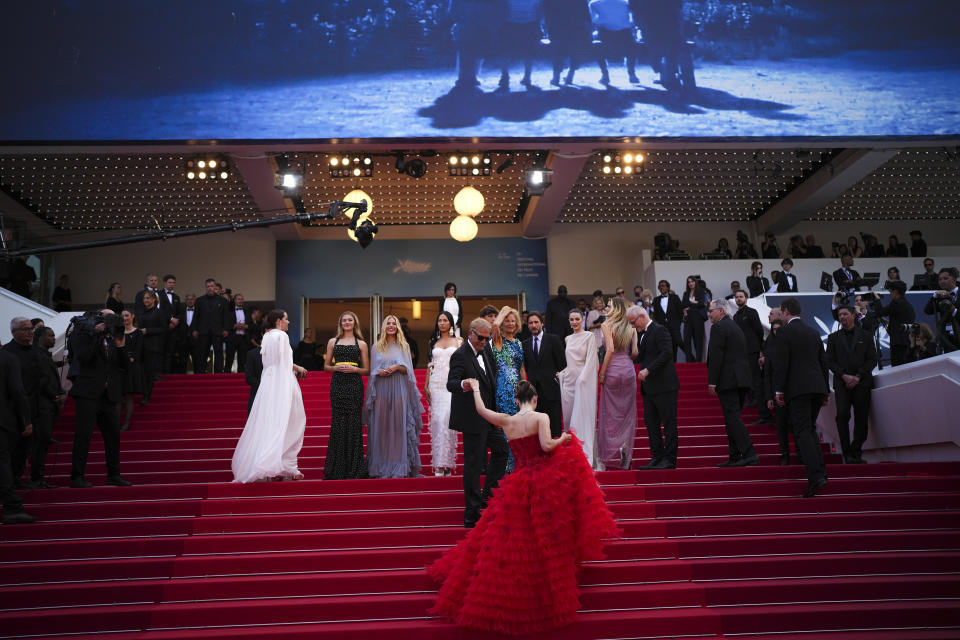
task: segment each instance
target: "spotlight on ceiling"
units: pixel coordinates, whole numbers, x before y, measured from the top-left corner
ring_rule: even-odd
[[[502,173],[509,168],[514,165],[514,158],[511,153],[501,164],[497,166],[496,170],[495,170],[498,175]]]
[[[291,159],[284,155],[276,156],[277,171],[275,175],[275,188],[283,191],[283,197],[292,198],[299,196],[303,183],[303,172],[300,167],[291,163]]]
[[[350,178],[369,177],[373,175],[374,167],[373,157],[365,154],[344,154],[342,155],[332,155],[328,158],[330,178]]]
[[[489,154],[473,153],[453,153],[448,158],[448,175],[453,176],[489,176],[492,172],[492,159]]]
[[[427,173],[427,166],[425,161],[418,157],[407,160],[403,153],[397,152],[394,166],[398,173],[404,173],[409,176],[415,178],[421,178]]]
[[[203,154],[188,158],[185,162],[185,178],[189,181],[224,180],[228,178],[230,174],[230,164],[224,156],[217,154]]]
[[[612,175],[633,176],[643,174],[646,159],[643,153],[637,152],[626,151],[624,152],[605,152],[601,153],[602,166],[601,170],[604,175]]]
[[[529,196],[541,196],[552,183],[552,170],[541,168],[532,168],[525,171],[526,187],[526,191]]]

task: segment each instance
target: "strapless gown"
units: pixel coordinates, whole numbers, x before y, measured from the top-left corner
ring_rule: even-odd
[[[583,562],[603,559],[603,539],[617,536],[619,532],[578,438],[550,453],[542,451],[537,434],[509,442],[515,460],[513,473],[502,480],[476,526],[453,548],[426,569],[428,574],[441,585],[432,613],[441,615],[462,626],[511,634],[525,634],[548,630],[574,622],[579,605],[578,573]]]

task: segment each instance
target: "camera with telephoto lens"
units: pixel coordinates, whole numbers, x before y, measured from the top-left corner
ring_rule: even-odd
[[[66,333],[68,338],[73,335],[82,335],[100,338],[110,336],[117,338],[123,336],[124,332],[123,320],[118,314],[104,314],[98,311],[88,311],[81,315],[72,317]],[[102,330],[98,329],[100,324],[104,325]]]

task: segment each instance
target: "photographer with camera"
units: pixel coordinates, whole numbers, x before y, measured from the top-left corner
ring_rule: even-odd
[[[910,344],[907,327],[915,321],[915,312],[912,306],[905,298],[906,284],[901,281],[890,281],[887,288],[890,295],[890,302],[886,306],[876,305],[876,315],[880,318],[888,317],[887,326],[887,331],[889,338],[891,354],[891,366],[897,366],[906,362],[906,354]]]
[[[908,334],[910,345],[906,354],[906,362],[913,362],[933,357],[937,355],[937,345],[932,331],[926,323],[917,323],[910,326]]]
[[[71,361],[69,376],[73,383],[69,393],[76,401],[76,419],[70,487],[84,488],[93,486],[84,476],[94,427],[98,427],[102,435],[106,454],[107,484],[117,486],[130,486],[130,482],[121,476],[119,466],[120,438],[120,422],[117,404],[123,393],[122,373],[126,371],[129,361],[126,351],[124,329],[121,318],[108,309],[88,313],[74,318],[68,331],[68,345]]]
[[[936,316],[937,339],[944,352],[951,352],[960,348],[960,323],[958,323],[958,302],[957,269],[952,267],[946,267],[941,269],[938,275],[938,289],[924,307],[924,313]]]
[[[872,371],[877,363],[877,354],[872,335],[856,326],[854,310],[849,306],[842,306],[836,312],[842,328],[828,336],[825,359],[827,366],[833,373],[833,384],[837,409],[836,420],[844,461],[848,463],[863,463],[862,446],[867,438],[868,420],[873,382]],[[849,426],[851,407],[854,415],[854,441],[850,441]]]

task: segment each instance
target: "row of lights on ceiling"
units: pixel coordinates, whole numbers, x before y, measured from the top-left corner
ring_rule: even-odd
[[[212,155],[208,154],[195,156],[187,159],[185,163],[185,176],[188,181],[221,180],[226,180],[230,174],[230,168],[229,163],[222,155]]]
[[[607,152],[602,154],[602,172],[606,175],[638,175],[643,173],[645,157],[642,153],[634,152],[614,153],[616,152]]]

